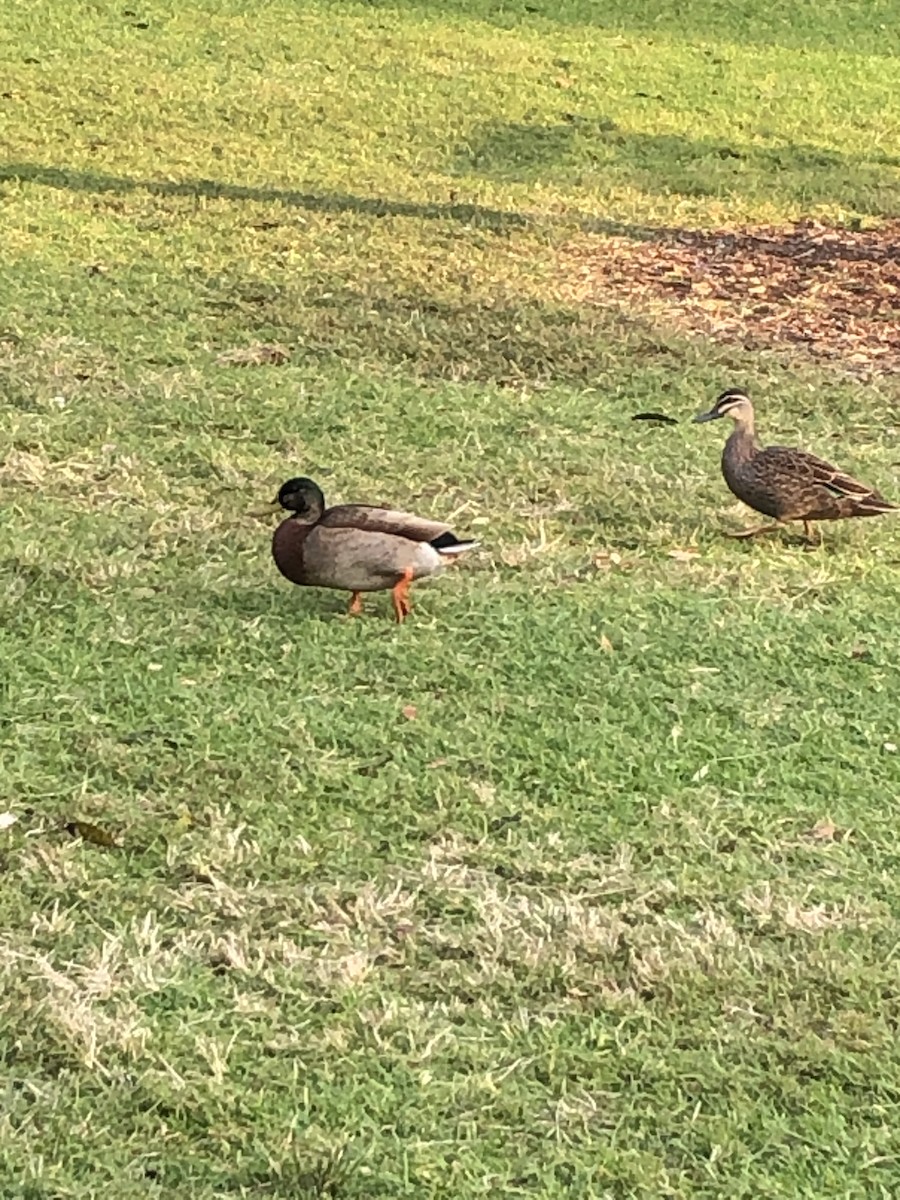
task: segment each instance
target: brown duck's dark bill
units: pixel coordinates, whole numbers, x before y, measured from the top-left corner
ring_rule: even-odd
[[[697,414],[692,419],[693,423],[703,423],[720,418],[723,414],[715,409],[709,411]]]

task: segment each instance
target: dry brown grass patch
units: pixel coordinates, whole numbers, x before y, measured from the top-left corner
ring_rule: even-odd
[[[887,222],[876,230],[854,231],[805,220],[783,228],[766,226],[714,231],[663,229],[642,242],[626,237],[583,238],[563,248],[559,260],[563,294],[568,300],[648,314],[681,332],[739,344],[746,348],[800,349],[817,358],[837,361],[857,374],[900,373],[900,221]]]

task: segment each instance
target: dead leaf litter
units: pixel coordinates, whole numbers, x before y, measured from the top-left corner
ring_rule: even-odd
[[[568,300],[645,313],[688,335],[700,335],[752,349],[799,349],[816,358],[839,362],[858,375],[900,373],[900,220],[885,222],[878,229],[852,230],[804,220],[785,227],[761,226],[715,231],[664,229],[643,240],[619,236],[604,238],[601,243],[571,243],[561,251],[562,292]]]

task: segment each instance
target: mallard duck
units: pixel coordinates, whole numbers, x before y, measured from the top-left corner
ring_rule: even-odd
[[[694,422],[705,422],[728,416],[736,425],[726,442],[722,456],[722,471],[728,487],[736,497],[758,512],[773,518],[775,522],[730,535],[741,539],[777,529],[787,521],[802,521],[806,537],[812,541],[811,522],[854,517],[870,517],[897,510],[898,506],[887,501],[876,491],[812,454],[801,450],[778,446],[760,447],[755,435],[754,410],[748,394],[734,387],[723,392],[710,410],[696,415]]]
[[[287,579],[298,585],[346,590],[352,593],[348,613],[355,615],[362,611],[362,592],[391,590],[396,621],[401,624],[411,610],[408,592],[413,581],[440,572],[446,561],[478,545],[476,541],[459,539],[446,524],[399,511],[374,506],[350,504],[326,508],[323,492],[310,478],[295,477],[282,484],[274,503],[292,514],[282,521],[273,534],[272,551],[277,568]]]

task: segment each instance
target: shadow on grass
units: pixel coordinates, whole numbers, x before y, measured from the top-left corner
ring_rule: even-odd
[[[524,213],[491,209],[472,204],[448,203],[422,203],[373,197],[361,197],[346,193],[311,193],[278,188],[244,186],[204,179],[177,182],[133,179],[90,172],[62,169],[27,163],[12,163],[0,166],[0,181],[16,180],[76,192],[125,194],[140,191],[164,197],[198,197],[262,203],[276,203],[313,212],[334,213],[354,213],[378,218],[396,216],[438,220],[451,220],[493,228],[499,231],[524,227],[530,223],[530,218]]]
[[[351,362],[361,369],[398,368],[418,377],[468,382],[492,382],[508,386],[557,383],[586,384],[597,377],[599,364],[611,343],[637,363],[665,359],[669,365],[685,359],[684,344],[657,331],[650,322],[596,306],[569,306],[507,296],[452,299],[378,281],[350,286],[345,279],[319,278],[294,286],[253,285],[244,280],[209,280],[206,304],[222,317],[221,338],[232,329],[236,336],[274,337],[296,348],[298,355]],[[240,309],[240,322],[233,325],[232,313]]]
[[[136,179],[29,163],[8,163],[0,167],[0,181],[19,181],[73,192],[121,194],[144,192],[162,197],[185,197],[221,199],[238,202],[272,203],[311,212],[356,214],[375,218],[396,217],[455,222],[485,228],[502,234],[549,221],[540,214],[494,209],[471,203],[427,203],[333,192],[315,193],[267,187],[253,187],[205,179],[184,180],[179,182]],[[642,238],[653,236],[653,228],[594,218],[580,222],[565,222],[586,231]]]
[[[519,181],[546,179],[553,171],[607,170],[623,182],[648,194],[679,194],[689,196],[743,194],[783,197],[792,193],[808,202],[840,200],[870,214],[894,212],[900,195],[900,182],[896,175],[900,157],[893,155],[849,155],[813,144],[753,145],[708,139],[691,139],[672,134],[645,134],[620,131],[612,120],[570,113],[554,125],[490,122],[475,130],[453,163],[456,173]]]
[[[315,621],[327,623],[354,619],[347,615],[350,594],[334,589],[291,586],[279,576],[273,564],[266,560],[257,585],[249,588],[232,585],[226,591],[219,588],[200,589],[191,596],[192,603],[202,602],[203,611],[213,610],[226,611],[241,620],[253,621],[262,617],[276,619],[290,623],[294,621]],[[266,543],[271,537],[278,522],[273,522],[271,529],[259,531],[261,544]],[[364,606],[364,612],[375,611],[372,605]],[[389,599],[386,611],[390,611]]]
[[[769,45],[892,56],[900,47],[893,0],[853,0],[825,7],[817,0],[797,0],[789,6],[766,0],[747,0],[742,5],[706,0],[684,0],[676,5],[669,0],[544,0],[365,0],[367,8],[376,11],[418,11],[440,19],[464,17],[506,28],[552,23],[561,26],[583,26],[596,29],[603,35],[661,36],[703,43],[715,40],[742,45]]]
[[[246,589],[233,584],[228,590],[214,588],[192,595],[192,602],[202,601],[203,611],[224,614],[241,621],[252,622],[262,618],[270,620],[286,630],[317,625],[344,627],[360,630],[359,636],[392,637],[397,629],[392,607],[389,589],[364,594],[362,612],[358,615],[348,615],[351,591],[310,586],[290,586],[280,577],[273,564],[264,564],[255,587]],[[431,614],[429,591],[435,584],[421,581],[413,588],[411,621],[423,614],[426,618]]]
[[[347,213],[376,218],[402,217],[433,221],[451,221],[503,234],[548,225],[646,240],[660,232],[652,227],[615,221],[601,216],[558,216],[492,208],[453,199],[452,178],[470,176],[521,182],[545,182],[563,173],[607,171],[619,182],[650,195],[718,196],[739,195],[770,199],[793,198],[803,203],[838,202],[871,215],[893,215],[900,202],[900,155],[851,155],[809,143],[764,146],[710,139],[690,139],[679,135],[624,132],[610,119],[571,112],[556,124],[489,122],[475,129],[450,159],[447,202],[423,202],[339,192],[309,192],[283,188],[250,186],[207,179],[173,181],[142,179],[21,162],[0,165],[0,183],[14,180],[74,192],[120,195],[141,192],[162,197],[186,197],[280,205],[315,213]]]
[[[115,279],[116,288],[127,291],[134,314],[181,327],[187,313],[197,336],[216,351],[239,350],[251,341],[286,343],[295,358],[334,360],[363,369],[398,369],[421,378],[513,385],[560,383],[581,386],[594,381],[610,346],[639,364],[666,359],[666,366],[683,366],[692,353],[680,335],[661,332],[651,320],[625,311],[631,295],[610,296],[601,292],[596,303],[582,304],[518,295],[514,279],[487,292],[474,289],[461,265],[453,260],[420,284],[409,279],[409,265],[399,260],[375,274],[301,274],[279,270],[266,277],[249,278],[242,262],[221,276],[176,275],[148,295],[143,275],[123,272]],[[473,222],[503,233],[529,225],[528,215],[460,204],[425,204],[326,193],[320,195],[199,180],[177,182],[148,181],[26,164],[0,166],[0,176],[73,191],[120,194],[144,190],[160,196],[222,197],[236,203],[269,201],[314,210]],[[792,231],[729,232],[623,225],[601,219],[547,218],[560,223],[562,236],[584,232],[623,236],[664,256],[668,243],[706,253],[716,270],[745,256],[793,258],[799,271],[811,264],[827,266],[841,259],[893,258],[891,246],[854,243],[853,237],[806,239]],[[484,128],[481,146],[469,151],[471,162],[483,171],[521,167],[524,160],[543,168],[566,152],[573,130],[566,126],[494,125]],[[850,161],[815,147],[794,147],[794,161],[825,174],[853,173]],[[108,302],[104,274],[82,279],[79,309],[105,315]],[[613,144],[639,147],[663,161],[674,144],[690,156],[694,143],[669,136],[626,139]],[[615,129],[594,124],[601,134],[619,137]],[[776,152],[753,149],[757,156]]]

